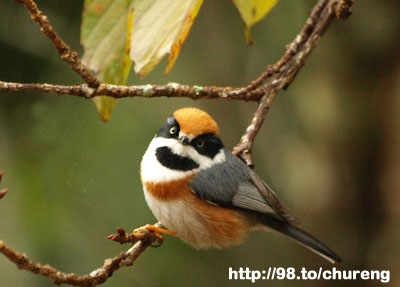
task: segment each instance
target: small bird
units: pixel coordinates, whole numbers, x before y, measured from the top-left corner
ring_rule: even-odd
[[[188,107],[176,110],[166,121],[152,140],[142,159],[141,166],[141,177],[146,201],[155,216],[168,230],[159,228],[153,226],[152,230],[177,236],[197,249],[212,248],[221,248],[242,242],[248,233],[255,230],[274,230],[286,235],[333,263],[341,261],[340,257],[313,236],[298,227],[298,221],[287,208],[283,205],[272,190],[256,173],[224,147],[219,135],[219,127],[212,117],[207,113],[197,108]]]

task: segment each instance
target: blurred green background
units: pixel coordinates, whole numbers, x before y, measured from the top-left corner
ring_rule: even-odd
[[[255,286],[400,286],[400,230],[398,221],[400,208],[400,1],[365,0],[356,2],[353,15],[346,21],[335,21],[288,90],[279,94],[257,139],[253,150],[257,173],[263,177],[301,220],[304,228],[318,237],[343,257],[344,262],[334,267],[345,270],[391,270],[391,281],[388,285],[377,281],[258,281]],[[8,187],[10,192],[0,203],[0,238],[13,248],[29,255],[30,259],[50,264],[66,272],[85,274],[101,265],[103,260],[129,248],[109,241],[105,237],[120,226],[128,230],[156,221],[145,202],[139,178],[139,166],[141,157],[154,134],[163,122],[175,109],[185,106],[196,106],[206,110],[217,119],[221,128],[221,136],[228,149],[236,144],[252,117],[256,104],[221,100],[194,101],[187,99],[123,99],[115,106],[110,122],[104,125],[91,102],[77,97],[29,93],[7,93],[0,90],[0,170],[6,171],[1,187]],[[275,62],[302,27],[315,1],[281,0],[266,18],[251,30],[256,46],[246,47],[243,36],[243,26],[239,14],[230,0],[218,1],[205,1],[173,70],[166,78],[161,75],[168,61],[163,61],[146,79],[140,80],[132,73],[128,84],[162,84],[172,81],[186,84],[232,86],[244,86],[257,77],[267,64]],[[252,286],[250,281],[228,281],[228,268],[248,267],[259,270],[274,267],[305,267],[311,270],[333,267],[309,251],[278,234],[253,233],[242,245],[219,251],[196,251],[176,238],[168,237],[161,249],[148,249],[131,268],[122,268],[104,286]],[[12,0],[0,2],[0,80],[19,82],[43,82],[63,84],[77,84],[82,82],[59,57],[49,40],[44,37],[21,5]],[[83,1],[61,1],[44,0],[37,1],[63,39],[82,54],[79,37]],[[0,255],[0,286],[54,286],[49,280],[18,269]]]

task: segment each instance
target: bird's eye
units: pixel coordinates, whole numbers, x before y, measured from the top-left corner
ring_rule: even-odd
[[[177,130],[176,126],[174,126],[170,128],[169,133],[172,135],[176,134]]]
[[[198,140],[196,144],[198,148],[202,148],[203,147],[205,143],[204,144],[204,140],[199,140],[199,142]]]

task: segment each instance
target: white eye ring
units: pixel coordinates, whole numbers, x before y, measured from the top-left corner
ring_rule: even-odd
[[[169,133],[172,135],[176,134],[177,130],[176,126],[174,126],[170,128]]]
[[[203,147],[205,143],[204,144],[204,140],[200,140],[196,143],[197,147],[202,148]]]

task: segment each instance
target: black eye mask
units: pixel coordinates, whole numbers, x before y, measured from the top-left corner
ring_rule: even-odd
[[[196,151],[200,154],[208,157],[212,159],[217,155],[223,146],[223,145],[221,141],[217,135],[211,133],[207,133],[199,136],[192,140],[190,143],[191,146],[196,149]],[[199,147],[198,143],[201,141],[204,141],[204,145],[200,147]]]

